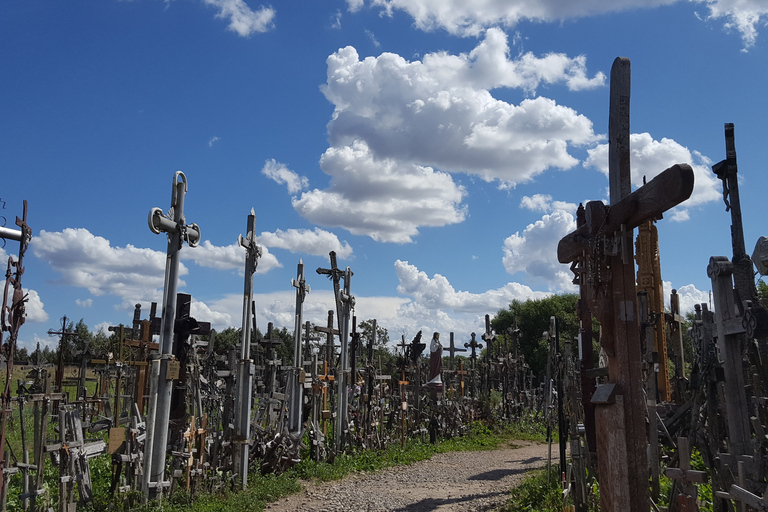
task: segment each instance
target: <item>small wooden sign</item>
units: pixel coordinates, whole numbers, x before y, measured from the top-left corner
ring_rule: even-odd
[[[109,438],[108,453],[113,454],[121,447],[126,438],[126,429],[123,427],[110,427]]]

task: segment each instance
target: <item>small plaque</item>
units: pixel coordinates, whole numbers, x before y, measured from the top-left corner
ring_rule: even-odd
[[[168,360],[167,364],[166,379],[167,380],[179,379],[180,369],[180,362],[177,360]]]
[[[109,434],[109,440],[108,453],[113,454],[117,452],[122,445],[126,438],[126,429],[123,427],[111,427]]]

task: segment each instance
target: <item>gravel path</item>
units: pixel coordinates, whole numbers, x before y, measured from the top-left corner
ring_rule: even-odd
[[[302,482],[306,490],[266,506],[266,512],[290,512],[301,511],[324,512],[404,512],[463,511],[472,512],[493,510],[505,503],[509,490],[519,484],[527,471],[545,466],[547,457],[547,445],[515,440],[513,445],[490,451],[444,453],[435,455],[429,460],[421,461],[408,466],[400,466],[376,472],[351,475],[340,481],[318,484]]]

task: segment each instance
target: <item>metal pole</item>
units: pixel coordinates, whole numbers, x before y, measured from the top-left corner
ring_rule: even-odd
[[[289,431],[293,433],[300,433],[302,430],[302,421],[303,383],[300,378],[303,367],[302,342],[303,302],[306,295],[309,291],[309,286],[305,283],[303,262],[300,260],[297,271],[297,278],[291,281],[292,286],[296,288],[295,322],[294,331],[294,357],[292,373],[292,382],[293,390],[290,395],[289,424]]]
[[[349,380],[348,376],[349,358],[349,325],[350,313],[355,300],[350,291],[351,287],[351,279],[352,273],[349,267],[347,267],[344,276],[344,290],[341,294],[341,300],[343,304],[343,318],[340,319],[341,335],[341,355],[339,377],[339,389],[338,406],[335,439],[335,447],[338,449],[344,442],[342,435],[348,424],[348,392]]]
[[[234,466],[239,472],[242,487],[247,488],[249,452],[251,407],[254,365],[250,357],[250,346],[252,334],[251,311],[251,305],[253,297],[253,278],[261,252],[255,237],[255,213],[252,208],[247,221],[247,232],[246,239],[239,235],[238,244],[246,249],[242,323],[241,336],[241,351],[237,377],[237,389],[238,402],[235,412]]]

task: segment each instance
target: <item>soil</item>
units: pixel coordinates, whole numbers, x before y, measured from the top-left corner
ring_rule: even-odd
[[[514,441],[498,449],[489,451],[444,453],[435,455],[429,460],[370,473],[353,474],[340,481],[317,483],[302,481],[305,490],[268,505],[266,512],[291,512],[300,511],[323,512],[404,512],[465,511],[470,512],[495,510],[506,502],[509,491],[521,482],[526,472],[546,466],[548,452],[546,444],[521,441]]]

